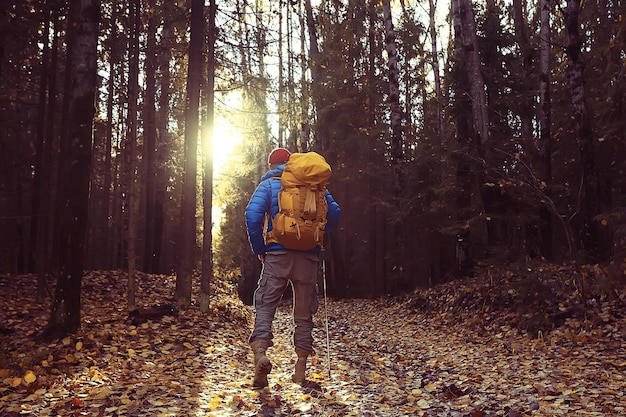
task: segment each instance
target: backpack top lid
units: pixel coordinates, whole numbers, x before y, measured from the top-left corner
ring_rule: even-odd
[[[281,179],[283,186],[296,186],[300,185],[319,186],[324,186],[329,180],[332,173],[330,165],[326,161],[324,157],[315,152],[309,152],[305,153],[293,153],[288,160],[282,175]]]

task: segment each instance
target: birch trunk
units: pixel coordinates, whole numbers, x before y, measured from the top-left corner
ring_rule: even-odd
[[[399,76],[396,41],[389,0],[383,0],[383,16],[385,31],[385,39],[386,51],[388,56],[389,70],[388,74],[389,78],[389,96],[391,115],[391,151],[392,163],[394,170],[394,188],[396,196],[400,196],[402,189],[402,182],[401,166],[403,159],[402,111],[399,99]]]

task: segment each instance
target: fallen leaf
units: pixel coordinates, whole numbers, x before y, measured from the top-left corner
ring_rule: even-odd
[[[28,384],[35,382],[37,378],[33,371],[28,371],[24,376],[24,381]]]

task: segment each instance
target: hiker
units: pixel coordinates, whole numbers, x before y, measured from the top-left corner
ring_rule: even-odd
[[[293,293],[293,318],[295,326],[293,338],[297,359],[292,381],[304,385],[308,357],[313,354],[313,316],[318,308],[317,288],[318,266],[322,241],[312,243],[312,249],[304,250],[289,249],[272,238],[273,221],[279,212],[279,193],[281,189],[281,178],[291,154],[286,148],[275,148],[268,156],[269,171],[265,174],[246,207],[245,215],[248,237],[252,250],[263,264],[259,281],[254,296],[255,319],[254,328],[249,338],[249,342],[254,355],[255,370],[253,384],[254,389],[268,386],[267,376],[273,367],[266,356],[266,350],[273,345],[272,323],[279,303],[287,285],[291,282]],[[339,206],[325,187],[319,192],[326,214],[322,233],[331,231],[338,226],[340,214]],[[305,156],[317,156],[326,164],[330,178],[330,167],[321,156],[313,152],[304,154],[293,154],[291,166],[296,157]],[[289,172],[285,170],[285,178],[289,176]]]

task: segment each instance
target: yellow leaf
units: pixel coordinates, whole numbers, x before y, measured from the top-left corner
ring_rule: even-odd
[[[102,375],[98,369],[92,368],[89,373],[90,379],[93,381],[98,381],[102,380]]]
[[[136,336],[138,333],[136,329],[132,329],[129,333],[131,336]]]
[[[215,397],[209,402],[208,407],[212,410],[219,408],[222,402],[221,398],[217,397]]]
[[[77,351],[80,351],[83,347],[83,342],[81,341],[79,341],[77,342],[75,347]]]
[[[429,392],[434,392],[436,389],[435,385],[431,383],[427,384],[423,387]]]
[[[131,348],[127,350],[128,354],[132,356],[133,355],[136,353],[134,349]]]
[[[427,401],[423,399],[422,399],[417,402],[417,406],[421,409],[426,409],[430,408],[430,407]]]
[[[32,371],[28,371],[25,375],[24,377],[24,381],[29,384],[33,382],[38,378],[36,376]]]
[[[16,377],[14,377],[11,382],[11,386],[13,387],[17,387],[22,384],[22,378]]]

